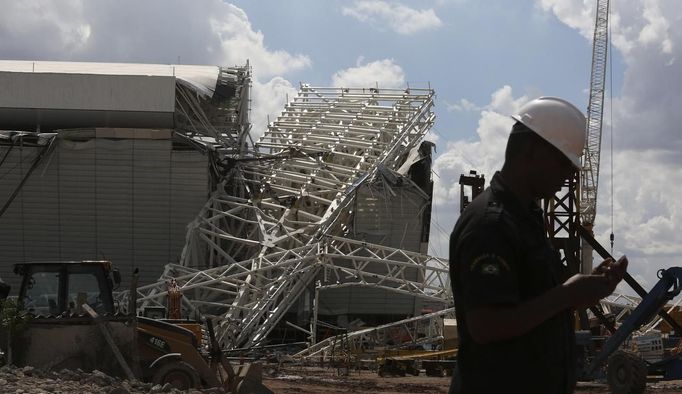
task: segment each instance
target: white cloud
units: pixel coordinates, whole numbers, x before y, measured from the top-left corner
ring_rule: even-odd
[[[244,12],[234,5],[224,4],[225,12],[211,14],[209,21],[213,33],[220,37],[220,51],[228,63],[243,63],[244,59],[250,59],[255,68],[255,73],[261,77],[268,77],[283,74],[290,71],[302,69],[310,66],[311,62],[307,56],[290,54],[283,50],[270,50],[265,47],[262,32],[253,30],[250,22]]]
[[[359,58],[356,67],[352,67],[338,71],[332,77],[331,85],[337,87],[374,87],[378,84],[379,88],[401,88],[406,86],[405,74],[402,68],[391,59],[387,59],[379,60],[362,65],[361,63],[363,59]]]
[[[543,11],[550,11],[556,15],[561,21],[570,27],[578,30],[586,38],[591,39],[593,34],[596,1],[570,0],[535,0]]]
[[[668,54],[672,53],[672,41],[668,33],[670,25],[659,6],[658,2],[649,0],[645,2],[646,6],[644,10],[643,16],[647,23],[640,32],[637,40],[644,45],[653,44],[653,45],[660,44],[660,48],[662,52]]]
[[[478,106],[474,103],[464,98],[460,99],[460,100],[453,104],[445,102],[446,109],[451,112],[455,111],[459,112],[480,111],[482,108]]]
[[[271,123],[278,117],[287,102],[287,97],[291,101],[297,93],[297,89],[287,80],[281,77],[275,77],[266,83],[254,82],[252,88],[252,106],[251,117],[252,127],[251,136],[255,141],[265,133],[268,123],[268,116]]]
[[[446,107],[448,111],[461,111],[478,112],[488,110],[497,113],[502,113],[510,115],[520,108],[520,106],[528,100],[527,98],[528,94],[516,99],[513,98],[511,86],[506,85],[493,93],[491,97],[491,102],[487,105],[483,106],[479,106],[472,102],[466,99],[460,99],[457,103],[453,104],[446,103]],[[537,92],[532,92],[531,96],[535,95],[540,96]]]
[[[657,281],[656,270],[680,264],[678,260],[682,252],[682,200],[678,198],[682,193],[682,171],[679,165],[679,153],[664,149],[620,149],[614,155],[614,215],[613,219],[616,238],[614,256],[627,255],[631,263],[629,271],[645,288],[649,288]],[[458,217],[460,195],[459,176],[473,169],[485,175],[487,185],[495,171],[501,169],[508,134],[513,122],[508,116],[537,94],[514,97],[511,86],[504,86],[492,94],[490,103],[481,108],[477,131],[478,138],[474,140],[462,140],[447,143],[444,152],[435,159],[433,167],[435,181],[433,195],[434,202],[429,253],[447,258],[449,235]],[[611,228],[610,202],[611,196],[610,188],[611,172],[609,166],[610,152],[603,146],[599,198],[595,230],[596,237],[608,250]],[[627,291],[627,286],[622,286],[618,291]],[[600,258],[595,253],[595,262]]]
[[[353,5],[342,9],[343,15],[350,16],[360,21],[369,23],[380,28],[386,26],[395,32],[405,35],[413,34],[423,30],[432,29],[442,26],[442,22],[438,17],[433,9],[417,10],[398,3],[378,0],[362,0],[355,1]]]
[[[649,287],[657,280],[656,271],[661,268],[679,265],[678,259],[682,252],[682,202],[679,198],[682,192],[682,171],[675,163],[677,154],[661,150],[625,150],[614,153],[613,200],[613,219],[611,215],[611,174],[609,166],[602,166],[600,181],[599,201],[595,229],[596,238],[604,245],[608,245],[612,219],[615,238],[615,257],[626,253],[631,263],[629,270],[643,278],[645,287]]]
[[[430,253],[447,258],[447,249],[449,233],[453,228],[459,212],[460,187],[458,182],[460,174],[468,174],[470,170],[476,170],[480,174],[484,174],[488,183],[496,170],[500,170],[503,162],[506,143],[513,121],[510,116],[518,111],[521,106],[531,98],[526,95],[514,97],[511,86],[505,86],[492,93],[490,103],[480,109],[480,117],[476,132],[478,136],[478,140],[468,141],[463,140],[446,143],[445,151],[434,160],[433,169],[435,173],[433,194],[434,208],[430,245]]]
[[[273,120],[283,108],[288,94],[291,98],[297,91],[282,75],[311,66],[310,57],[266,47],[263,33],[253,27],[244,11],[234,5],[217,0],[200,1],[178,0],[171,1],[153,0],[142,2],[131,0],[89,2],[80,0],[49,1],[29,0],[25,1],[2,1],[0,8],[0,57],[7,59],[94,61],[204,64],[232,66],[245,64],[248,58],[254,73],[252,114],[254,140],[265,131],[267,114]]]
[[[625,55],[629,55],[634,48],[651,46],[663,54],[672,54],[674,40],[670,29],[677,27],[667,18],[678,18],[680,11],[680,4],[676,2],[662,2],[658,0],[621,0],[617,2],[611,2],[611,13],[610,17],[612,40],[615,47]],[[552,12],[562,22],[568,26],[578,30],[585,38],[591,41],[593,36],[596,8],[596,1],[574,0],[535,0],[542,10]]]
[[[130,0],[92,2],[79,0],[68,0],[57,2],[37,0],[21,1],[2,1],[0,17],[0,52],[3,58],[49,60],[84,60],[131,62],[178,63],[196,64],[243,65],[248,58],[256,76],[264,79],[309,67],[312,63],[308,56],[266,47],[262,32],[254,29],[244,11],[234,5],[218,0],[195,2],[188,0],[153,0],[142,2]]]
[[[40,54],[47,57],[66,57],[83,49],[90,36],[91,26],[85,18],[83,0],[67,0],[58,3],[50,1],[6,1],[1,4],[0,21],[0,52],[6,58],[22,58],[30,57],[30,53]]]
[[[682,156],[682,134],[678,131],[682,120],[682,98],[678,93],[682,88],[682,71],[673,64],[680,54],[682,26],[677,22],[682,14],[682,3],[647,0],[623,0],[612,4],[613,43],[627,65],[620,96],[613,100],[614,142],[614,210],[613,225],[616,238],[614,256],[628,255],[631,263],[629,271],[646,289],[656,283],[656,270],[680,264],[676,261],[682,254],[682,201],[678,198],[682,193]],[[507,114],[526,98],[514,99],[510,88],[503,88],[494,93],[490,105],[483,107],[477,132],[480,139],[475,141],[459,141],[448,144],[447,151],[434,162],[434,171],[439,174],[434,190],[435,212],[459,212],[459,192],[458,177],[470,169],[478,169],[489,180],[493,170],[501,166],[505,120],[498,118],[501,112]],[[591,42],[594,25],[594,1],[574,0],[536,0],[540,7],[555,14],[561,22],[577,30]],[[598,240],[608,248],[611,229],[609,152],[603,144],[599,192],[595,232]],[[432,253],[447,253],[447,235],[434,230],[432,234]],[[440,226],[449,234],[457,215],[439,215],[448,219]],[[605,117],[605,134],[609,130],[607,122],[611,119],[608,112]],[[612,108],[607,99],[606,109]]]

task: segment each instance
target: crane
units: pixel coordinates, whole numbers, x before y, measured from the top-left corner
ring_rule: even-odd
[[[605,82],[608,47],[608,20],[610,0],[597,0],[597,4],[593,42],[589,98],[586,128],[586,140],[580,173],[580,219],[583,226],[592,233],[596,212],[602,129]],[[582,272],[589,273],[592,269],[592,248],[588,243],[584,242],[581,249]]]
[[[603,112],[604,90],[608,49],[608,26],[609,0],[597,0],[591,69],[589,98],[586,127],[586,139],[582,159],[581,168],[573,177],[568,180],[562,192],[544,201],[544,207],[547,232],[555,248],[562,252],[562,261],[574,272],[590,273],[592,269],[592,248],[586,241],[581,244],[578,228],[579,223],[586,228],[591,236],[596,212],[597,195]]]

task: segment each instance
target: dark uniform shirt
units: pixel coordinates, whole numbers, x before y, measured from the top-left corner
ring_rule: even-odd
[[[460,380],[462,393],[571,393],[575,385],[575,345],[572,315],[568,310],[559,313],[520,337],[479,345],[472,340],[467,325],[467,312],[480,306],[513,306],[534,298],[563,282],[568,276],[556,252],[546,236],[542,212],[536,204],[524,207],[504,183],[499,172],[492,178],[490,186],[465,209],[454,228],[450,241],[450,271],[459,332],[458,375],[453,381]]]

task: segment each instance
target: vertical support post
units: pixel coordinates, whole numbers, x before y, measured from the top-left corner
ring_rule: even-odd
[[[138,296],[137,292],[139,272],[139,268],[135,268],[132,277],[131,282],[131,286],[129,292],[129,296],[128,315],[135,316],[137,315],[136,310],[137,312],[137,296]]]
[[[574,176],[568,180],[560,192],[552,199],[545,200],[543,206],[545,214],[545,225],[548,236],[553,245],[562,255],[562,263],[569,268],[571,274],[580,272],[579,238],[577,232],[577,226],[579,222],[578,195],[577,185],[579,184],[578,177],[578,171]]]
[[[313,314],[311,319],[310,328],[311,335],[310,336],[310,346],[314,346],[317,342],[317,338],[316,334],[317,330],[317,323],[319,307],[319,289],[321,285],[320,281],[318,280],[315,285],[315,293],[313,303]]]

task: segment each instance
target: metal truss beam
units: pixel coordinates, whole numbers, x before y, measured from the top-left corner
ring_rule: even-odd
[[[400,343],[402,338],[411,338],[401,346],[438,343],[444,339],[443,330],[443,318],[454,318],[455,308],[449,308],[440,311],[415,317],[376,327],[364,329],[327,338],[303,351],[296,354],[296,358],[312,360],[328,361],[335,358],[338,344],[343,343],[346,351],[356,354],[368,349],[372,349],[376,346],[385,346],[389,344],[395,345]]]
[[[392,292],[410,295],[437,302],[446,306],[453,303],[449,285],[448,264],[446,260],[403,250],[328,235],[321,242],[264,256],[248,261],[202,270],[175,264],[168,265],[160,282],[138,288],[138,301],[146,305],[164,305],[167,293],[166,281],[174,278],[185,296],[186,305],[192,310],[200,309],[203,313],[221,320],[220,340],[239,344],[243,347],[256,345],[275,326],[262,324],[271,315],[281,315],[297,297],[297,288],[312,283],[312,278],[319,278],[321,289],[355,286],[379,288]],[[244,319],[230,319],[230,314],[235,308],[234,302],[244,290],[262,295],[240,307]],[[280,297],[274,301],[266,297]],[[125,306],[127,298],[120,301]]]

